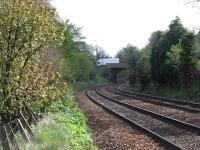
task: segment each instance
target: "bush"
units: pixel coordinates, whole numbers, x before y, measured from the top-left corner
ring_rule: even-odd
[[[129,83],[132,87],[133,86],[137,83],[137,76],[135,75],[130,75],[129,78]]]
[[[102,76],[104,78],[109,79],[110,77],[110,68],[109,68],[105,66],[101,66],[97,68],[97,71],[98,75]]]
[[[84,116],[84,115],[78,107],[74,100],[73,94],[72,90],[69,90],[67,94],[62,96],[61,98],[50,107],[49,108],[50,111],[47,116],[46,114],[43,119],[39,124],[34,131],[37,143],[35,143],[31,145],[26,145],[22,147],[25,149],[35,149],[47,150],[45,149],[52,150],[68,149],[73,150],[95,150],[96,148],[93,144],[93,142],[89,128],[87,126],[87,120]]]
[[[148,86],[150,82],[150,78],[149,75],[145,74],[143,74],[139,76],[139,81],[141,85],[141,90],[143,90]]]

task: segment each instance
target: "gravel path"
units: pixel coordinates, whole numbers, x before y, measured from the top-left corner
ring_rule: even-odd
[[[193,113],[180,110],[174,108],[170,108],[166,106],[162,106],[154,104],[148,103],[148,102],[124,96],[119,96],[119,95],[106,90],[102,90],[104,93],[110,96],[119,100],[123,100],[123,102],[133,105],[135,105],[146,109],[149,110],[165,115],[182,121],[190,123],[195,125],[200,126],[200,113]]]
[[[112,109],[136,122],[141,125],[153,131],[171,141],[183,148],[187,150],[195,150],[200,149],[200,136],[197,136],[197,135],[190,132],[168,123],[161,121],[150,116],[145,115],[141,113],[139,113],[133,110],[131,110],[127,108],[103,98],[95,93],[95,91],[90,91],[89,94],[94,97],[95,97],[95,99],[107,106],[108,106]]]
[[[95,104],[88,99],[83,91],[77,93],[77,100],[81,109],[82,109],[88,119],[88,122],[93,134],[94,143],[98,146],[100,150],[163,150],[167,148],[162,147],[157,143],[149,137],[145,135],[139,131],[135,129],[134,129],[124,122],[117,118],[111,115],[106,112],[100,107]]]

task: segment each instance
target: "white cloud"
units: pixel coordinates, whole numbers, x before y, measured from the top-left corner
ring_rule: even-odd
[[[92,44],[96,44],[104,48],[110,55],[114,56],[119,49],[129,43],[141,48],[147,44],[149,36],[153,31],[160,30],[166,30],[171,20],[173,20],[176,15],[180,17],[184,25],[190,29],[200,26],[200,12],[197,10],[185,5],[179,1],[175,0],[53,0],[52,3],[57,9],[62,19],[69,19],[73,23],[80,27],[83,27],[82,34],[87,37],[87,42]]]

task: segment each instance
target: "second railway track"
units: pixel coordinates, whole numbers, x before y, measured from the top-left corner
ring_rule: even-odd
[[[163,120],[163,119],[156,118],[150,115],[145,114],[131,109],[116,103],[99,95],[95,90],[90,90],[86,93],[92,98],[96,100],[97,102],[102,104],[108,107],[108,109],[111,109],[135,122],[140,125],[157,134],[165,139],[169,141],[173,144],[178,145],[177,148],[178,150],[180,146],[180,149],[195,150],[200,149],[200,139],[199,132],[196,132],[195,129],[192,131],[187,130],[187,128],[182,128],[182,126],[178,126]],[[174,149],[176,149],[175,146]]]
[[[192,102],[188,102],[185,100],[180,100],[169,98],[156,96],[142,93],[127,91],[115,86],[112,88],[117,91],[119,91],[117,92],[125,95],[130,96],[137,98],[142,98],[142,99],[151,101],[151,100],[156,102],[165,104],[170,106],[174,106],[174,107],[189,111],[198,112],[200,112],[200,103]]]
[[[104,93],[105,93],[116,99],[120,101],[122,101],[128,104],[137,106],[148,110],[151,111],[162,114],[166,116],[168,116],[172,118],[177,119],[181,121],[189,123],[199,127],[200,129],[200,111],[199,113],[197,112],[185,111],[181,109],[176,109],[176,107],[166,106],[167,105],[162,105],[162,103],[152,103],[151,101],[140,99],[134,98],[130,96],[130,97],[120,93],[108,89],[106,92],[104,89]]]

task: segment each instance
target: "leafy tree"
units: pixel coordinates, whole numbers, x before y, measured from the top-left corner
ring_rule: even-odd
[[[150,50],[148,45],[147,47],[146,47],[143,49],[141,51],[140,57],[138,61],[138,66],[137,66],[139,81],[141,85],[141,89],[144,90],[149,84],[151,80],[151,74],[150,76],[151,72],[150,59]]]
[[[72,24],[68,21],[65,23],[67,24],[67,28],[64,33],[65,39],[63,43],[63,47],[62,48],[64,51],[65,56],[70,59],[71,59],[71,58],[73,54],[74,53],[80,51],[80,47],[81,43],[82,45],[86,43],[82,42],[82,41],[84,38],[81,33],[81,28],[77,27],[73,24]]]
[[[183,26],[179,18],[177,17],[173,20],[172,20],[169,26],[169,30],[167,31],[161,36],[156,44],[157,45],[153,44],[152,49],[151,59],[152,73],[152,78],[160,84],[162,85],[163,84],[167,83],[172,84],[177,81],[177,77],[178,72],[168,63],[165,61],[168,59],[167,52],[171,50],[172,45],[174,45],[178,44],[181,39],[182,39],[184,35],[187,31],[186,30]]]
[[[93,51],[95,51],[96,55],[96,60],[98,60],[102,58],[109,58],[109,55],[106,54],[104,49],[103,48],[96,45],[96,46],[93,47]]]
[[[57,75],[51,72],[48,66],[46,70],[40,63],[40,57],[41,53],[49,47],[51,43],[61,43],[63,39],[62,35],[65,27],[60,24],[56,13],[54,8],[49,5],[46,1],[40,0],[1,0],[0,3],[1,8],[0,13],[1,18],[0,21],[0,90],[0,109],[1,117],[5,123],[6,122],[14,118],[17,113],[21,108],[25,102],[34,103],[42,101],[49,103],[49,96],[55,97],[57,91],[54,85]]]
[[[133,46],[129,44],[124,48],[123,48],[117,53],[116,58],[117,56],[120,60],[120,62],[123,62],[128,64],[129,68],[129,82],[132,86],[133,85],[137,82],[137,68],[138,62],[140,55],[139,49],[138,48]]]
[[[72,66],[72,71],[74,75],[76,80],[79,81],[84,80],[88,81],[93,74],[94,70],[94,66],[95,68],[93,61],[88,53],[82,52],[74,54],[75,55],[72,60],[73,61]]]
[[[195,52],[198,53],[200,52],[200,32],[198,32],[196,36],[195,34]]]
[[[129,44],[124,48],[123,48],[117,53],[116,58],[117,56],[120,60],[120,62],[124,62],[128,64],[129,66],[130,72],[132,73],[136,73],[137,65],[140,54],[139,49],[136,47]]]
[[[95,58],[93,54],[94,50],[82,40],[85,39],[82,35],[81,30],[81,28],[77,27],[73,24],[71,24],[68,20],[67,22],[67,30],[65,30],[65,38],[62,50],[64,53],[65,59],[62,60],[60,69],[62,73],[63,77],[63,79],[73,82],[73,81],[88,80],[92,77],[90,76],[94,76]],[[67,67],[63,68],[63,65]],[[68,68],[70,69],[65,69]]]
[[[172,46],[170,51],[168,52],[167,53],[168,60],[167,58],[166,62],[167,64],[173,67],[173,69],[177,72],[179,72],[181,61],[180,59],[182,51],[181,44],[181,42],[178,43],[180,44],[172,45]]]
[[[195,77],[195,67],[196,65],[193,58],[193,53],[192,53],[194,50],[194,39],[195,37],[193,33],[188,33],[188,35],[187,33],[181,42],[182,49],[183,49],[180,56],[180,62],[181,60],[180,67],[181,79],[184,84],[188,85]]]
[[[145,73],[150,74],[151,70],[150,61],[150,50],[148,46],[146,47],[140,51],[140,56],[138,61],[138,65],[137,67],[138,73],[142,73],[141,72]]]
[[[161,62],[160,57],[160,53],[159,44],[161,41],[163,37],[164,33],[165,32],[159,31],[155,31],[157,32],[153,32],[149,40],[149,44],[151,51],[150,59],[151,69],[151,73],[152,79],[158,82],[161,82],[159,81],[160,79],[160,74],[159,69],[161,65],[160,62]]]

